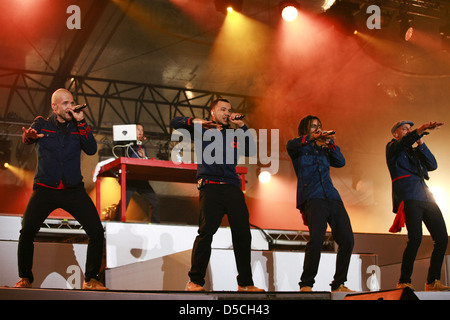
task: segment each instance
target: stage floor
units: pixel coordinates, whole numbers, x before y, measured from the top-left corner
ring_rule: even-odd
[[[392,294],[400,290],[388,290],[372,292],[339,293],[325,292],[237,292],[222,291],[200,292],[172,291],[127,291],[123,290],[91,291],[75,289],[45,289],[0,287],[0,300],[123,300],[149,300],[172,301],[247,301],[268,301],[281,300],[285,301],[294,300],[345,300],[345,296],[352,297],[359,297],[353,300],[373,300],[371,296],[379,295],[375,300],[450,300],[450,292],[428,292],[418,291],[403,299],[399,299],[399,295]]]
[[[0,260],[0,300],[131,300],[182,301],[261,301],[344,300],[348,294],[327,292],[334,272],[336,252],[323,252],[313,293],[297,292],[305,253],[300,250],[282,250],[278,248],[272,250],[265,236],[274,230],[252,230],[252,268],[255,285],[267,291],[262,293],[237,293],[236,273],[230,228],[220,228],[214,237],[213,246],[205,287],[208,291],[204,293],[185,292],[190,265],[191,247],[197,233],[197,226],[159,225],[128,223],[104,222],[106,243],[104,282],[110,291],[81,291],[87,246],[84,232],[75,221],[48,219],[38,235],[43,239],[35,243],[34,268],[35,280],[33,289],[20,289],[11,287],[18,281],[16,256],[21,217],[0,215],[0,256],[9,258]],[[360,300],[368,300],[374,297],[376,292],[391,291],[398,278],[399,264],[384,262],[380,265],[377,251],[370,248],[359,248],[359,252],[352,255],[346,286],[358,292]],[[450,300],[450,292],[430,292],[414,291],[415,300]],[[415,288],[423,288],[424,281],[419,276],[424,274],[429,262],[423,259],[416,262],[414,278],[419,280]],[[390,236],[387,242],[384,235],[369,235],[360,242],[377,243],[384,239],[384,247],[391,248],[394,239]],[[448,265],[450,258],[447,254],[442,279],[448,280]],[[385,295],[382,300],[400,300]],[[62,236],[72,240],[59,241]],[[304,242],[296,238],[292,242]],[[386,260],[384,252],[382,258]]]
[[[229,292],[225,291],[199,292],[173,291],[128,291],[122,290],[92,291],[72,289],[43,289],[25,288],[27,289],[4,287],[0,287],[0,300],[169,300],[173,301],[180,300],[194,301],[215,300],[331,300],[332,292],[309,292],[305,293],[297,292]]]

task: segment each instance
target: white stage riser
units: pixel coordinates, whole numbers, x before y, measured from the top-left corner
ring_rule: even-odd
[[[188,279],[187,274],[189,270],[191,249],[197,232],[197,226],[173,226],[107,222],[105,226],[106,236],[106,283],[111,289],[122,290],[184,290]],[[70,244],[37,242],[35,246],[34,269],[35,279],[34,288],[44,288],[79,289],[82,285],[87,244]],[[260,231],[252,229],[252,265],[255,284],[269,291],[297,291],[304,258],[304,252],[269,251],[267,242]],[[400,265],[376,266],[376,255],[365,255],[353,254],[350,267],[347,285],[353,289],[366,291],[370,289],[389,290],[393,288],[398,278]],[[214,238],[212,255],[207,277],[207,288],[220,291],[236,290],[236,269],[229,228],[220,228]],[[17,243],[20,229],[21,217],[0,216],[0,271],[0,285],[13,286],[18,279],[17,270]],[[334,272],[336,258],[334,253],[323,253],[314,289],[320,291],[328,291]],[[427,271],[429,259],[417,260],[412,279],[420,279],[420,284],[415,286],[417,290],[423,290],[423,279]],[[447,255],[445,265],[449,265],[450,257]],[[446,283],[447,277],[443,276],[442,280]]]
[[[188,281],[188,273],[190,266],[191,250],[186,251],[147,261],[111,269],[106,272],[107,285],[117,290],[165,290],[184,290]],[[252,251],[252,263],[253,277],[255,285],[268,291],[287,292],[300,290],[298,284],[303,266],[304,252],[299,252]],[[212,291],[237,291],[237,286],[236,278],[237,274],[233,250],[213,249],[209,266],[207,272],[205,288]],[[373,265],[376,256],[366,255],[352,255],[347,285],[359,291],[367,289],[366,283],[370,275],[363,271],[363,266]],[[324,253],[322,255],[318,273],[314,287],[315,291],[330,291],[330,285],[334,272],[336,254]]]
[[[116,290],[184,290],[188,279],[187,273],[190,267],[190,259],[191,249],[162,257],[106,270],[106,285],[110,288]],[[34,288],[41,288],[80,289],[84,278],[85,260],[87,245],[77,244],[36,243],[33,272],[35,276]],[[252,266],[255,284],[270,291],[297,291],[303,260],[304,252],[295,252],[252,251]],[[234,254],[232,250],[213,249],[207,276],[207,288],[219,291],[233,291],[237,289]],[[0,260],[0,285],[13,286],[18,279],[17,270],[17,242],[9,241],[0,241],[0,256],[9,258]],[[364,285],[370,275],[363,272],[362,265],[368,265],[374,260],[374,256],[365,256],[353,255],[350,267],[348,284],[358,290],[368,290]],[[335,254],[323,253],[316,282],[315,289],[319,291],[329,291],[329,287],[334,271]]]
[[[192,249],[193,244],[197,234],[198,226],[159,225],[143,224],[121,223],[110,222],[105,224],[105,228],[107,248],[107,268],[114,268],[126,265],[158,258]],[[213,249],[232,249],[231,233],[229,228],[222,228],[218,230],[214,236],[212,244]],[[252,241],[251,250],[268,250],[269,246],[260,230],[251,229]]]

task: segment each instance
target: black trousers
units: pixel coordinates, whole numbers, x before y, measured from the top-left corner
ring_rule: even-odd
[[[160,217],[159,200],[154,190],[148,181],[142,180],[127,180],[126,187],[126,209],[128,206],[134,193],[140,194],[147,202],[151,209],[151,217],[149,217],[151,223],[160,223]],[[120,221],[121,213],[121,203],[120,201],[117,207],[117,211],[114,218],[115,221]]]
[[[31,196],[23,217],[22,226],[20,233],[18,248],[18,261],[19,277],[23,278],[27,278],[32,282],[34,279],[32,271],[34,248],[34,239],[42,224],[51,212],[59,208],[63,209],[72,215],[82,226],[89,238],[85,271],[85,281],[89,281],[92,277],[98,279],[103,257],[104,239],[104,230],[95,206],[83,187],[72,189],[67,189],[57,190],[42,187],[34,190]]]
[[[427,202],[412,200],[404,200],[405,222],[408,233],[408,242],[403,254],[401,270],[400,283],[411,283],[411,278],[415,259],[422,240],[422,220],[429,231],[434,242],[434,246],[431,257],[427,278],[427,282],[431,283],[441,278],[441,270],[448,242],[448,236],[444,219],[442,214],[437,204],[433,202]]]
[[[301,276],[300,287],[308,286],[312,287],[314,283],[320,261],[321,251],[326,234],[327,224],[329,224],[332,231],[332,235],[338,246],[335,275],[331,287],[332,291],[336,289],[347,280],[347,274],[354,243],[353,232],[349,218],[343,203],[340,201],[320,199],[312,199],[307,201],[305,208],[306,221],[307,221],[310,234],[310,239],[306,246],[303,272]]]
[[[238,187],[227,184],[222,185],[210,184],[202,187],[200,191],[200,211],[198,235],[194,242],[191,260],[192,265],[189,274],[191,281],[202,286],[204,285],[206,272],[211,253],[211,245],[213,236],[218,229],[225,214],[227,214],[231,230],[233,247],[238,274],[237,279],[238,285],[243,286],[253,285],[251,265],[251,237],[249,221],[249,214],[243,193]]]

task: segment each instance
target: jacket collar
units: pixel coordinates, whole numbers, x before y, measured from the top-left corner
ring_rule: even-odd
[[[58,127],[58,122],[56,116],[55,112],[54,114],[53,112],[52,115],[48,117],[48,121],[52,123],[55,127]],[[71,121],[67,123],[67,127],[68,127],[74,122],[72,121]]]
[[[57,125],[56,114],[54,113],[52,113],[51,117],[50,115],[48,119],[50,123],[51,122],[56,128]]]
[[[48,120],[54,127],[59,128],[60,128],[60,123],[56,119],[56,115],[54,112],[49,118],[48,116]],[[69,121],[71,122],[67,122],[67,128],[68,128],[73,125],[73,121]]]

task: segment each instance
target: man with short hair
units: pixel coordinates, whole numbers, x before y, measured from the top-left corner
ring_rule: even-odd
[[[32,270],[34,247],[34,238],[45,220],[51,212],[58,208],[62,208],[73,216],[82,226],[89,238],[85,271],[85,279],[83,283],[83,289],[92,290],[108,290],[98,279],[102,262],[104,245],[104,230],[95,206],[85,190],[80,165],[81,150],[89,155],[94,155],[97,150],[97,145],[90,128],[85,120],[83,111],[75,111],[75,102],[71,93],[65,89],[58,89],[53,94],[51,100],[51,106],[53,113],[49,118],[37,117],[28,129],[22,128],[23,134],[23,143],[28,144],[35,144],[38,162],[34,180],[33,191],[23,217],[18,246],[18,265],[20,281],[14,287],[29,288],[34,280]]]
[[[205,276],[211,253],[211,245],[213,237],[220,225],[224,215],[227,214],[231,230],[233,247],[238,274],[237,279],[239,291],[265,291],[254,286],[252,277],[251,262],[251,237],[249,221],[249,214],[239,178],[236,173],[236,168],[239,155],[243,153],[247,156],[251,155],[251,151],[255,151],[253,138],[248,133],[245,138],[245,146],[241,146],[238,142],[233,140],[229,145],[226,136],[226,131],[235,132],[228,127],[233,124],[239,127],[244,135],[248,129],[243,120],[236,120],[237,114],[232,112],[230,102],[225,99],[218,99],[212,102],[210,112],[212,120],[184,117],[176,117],[171,122],[172,127],[176,129],[186,129],[195,136],[194,130],[198,130],[197,135],[203,138],[208,129],[215,132],[210,132],[222,138],[222,142],[214,149],[214,159],[219,160],[205,159],[198,165],[197,174],[199,193],[200,211],[198,235],[195,240],[192,252],[192,264],[189,273],[190,281],[187,287],[187,291],[204,291]],[[215,139],[201,139],[201,150],[196,150],[200,157],[204,156],[204,151],[214,143]]]
[[[425,291],[438,291],[449,290],[448,286],[443,285],[440,281],[442,265],[448,242],[448,237],[445,222],[441,212],[431,192],[424,181],[429,179],[428,172],[437,169],[437,161],[423,140],[424,135],[428,134],[430,130],[439,129],[444,123],[431,122],[426,123],[414,130],[410,128],[415,124],[411,121],[397,121],[390,130],[394,138],[386,145],[386,159],[392,182],[393,211],[397,215],[389,232],[399,232],[405,224],[408,232],[408,242],[403,255],[401,269],[401,273],[397,288],[412,287],[411,280],[414,263],[422,238],[422,221],[424,222],[434,241],[434,247],[431,258],[425,287]],[[417,142],[417,147],[412,147]]]

